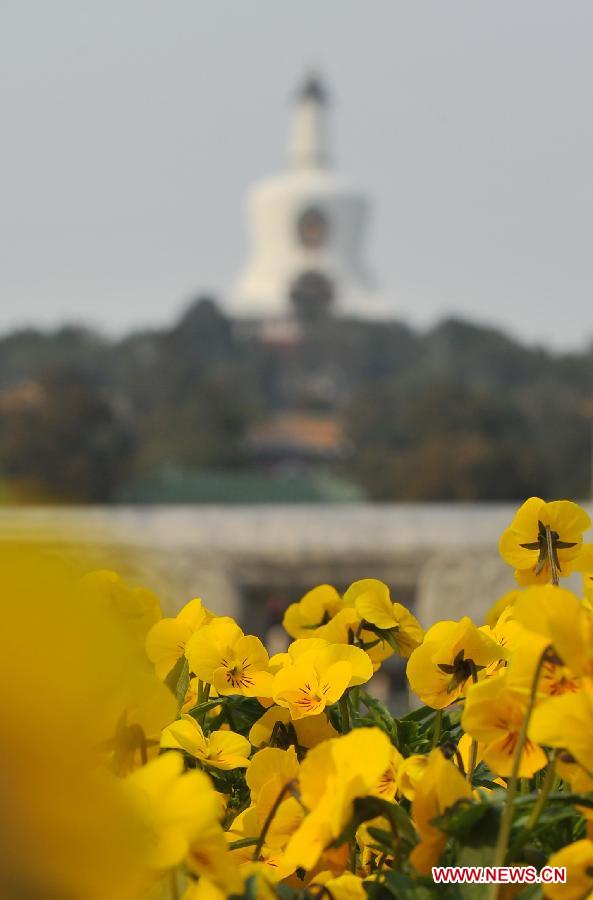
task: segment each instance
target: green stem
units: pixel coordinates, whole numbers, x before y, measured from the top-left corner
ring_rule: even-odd
[[[433,750],[438,744],[439,739],[441,734],[442,727],[443,709],[437,709],[433,724],[432,743]]]
[[[552,583],[557,587],[559,584],[559,575],[556,567],[555,556],[555,551],[554,549],[550,526],[546,524],[545,528],[547,545],[548,562],[549,561],[552,579]]]
[[[342,734],[347,734],[350,730],[350,720],[347,691],[345,692],[340,699],[339,704],[341,719]]]
[[[292,792],[295,783],[291,780],[284,785],[273,804],[266,818],[254,850],[253,860],[258,862],[269,829],[278,810],[282,802],[287,794]]]
[[[472,780],[474,771],[476,766],[478,743],[476,739],[472,739],[468,764],[468,770],[466,774],[466,778],[470,785],[472,784]]]
[[[554,754],[550,760],[539,794],[524,829],[511,846],[511,853],[513,857],[523,846],[538,823],[541,814],[556,782],[556,754]]]
[[[522,721],[514,756],[511,774],[508,784],[506,798],[501,820],[495,856],[493,866],[498,867],[503,866],[506,858],[512,825],[515,798],[517,794],[518,780],[518,774],[527,737],[527,730],[536,699],[539,681],[547,650],[541,656],[535,669],[526,711]],[[491,900],[498,898],[500,890],[500,884],[495,884],[491,893]]]
[[[478,747],[477,740],[472,739],[468,764],[468,770],[466,776],[466,778],[470,785],[472,784],[472,780],[477,758],[477,749]],[[470,661],[472,683],[476,684],[478,680],[477,670],[473,661]]]
[[[258,838],[245,838],[228,843],[228,850],[234,850],[252,846],[256,846],[258,842]]]
[[[540,791],[538,799],[532,810],[526,826],[527,833],[531,832],[535,827],[544,808],[547,799],[553,785],[556,773],[556,755],[553,755],[549,763],[545,778]]]

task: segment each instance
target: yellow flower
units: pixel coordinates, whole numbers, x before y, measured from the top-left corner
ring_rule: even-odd
[[[290,747],[286,750],[275,748],[265,748],[255,753],[246,772],[246,781],[251,793],[252,802],[256,804],[273,805],[274,801],[289,784],[296,782],[299,776],[300,768],[294,747]]]
[[[220,695],[241,695],[251,697],[270,696],[272,677],[268,669],[269,661],[268,655],[260,639],[250,635],[246,636],[236,623],[228,619],[216,619],[191,636],[186,648],[186,654],[191,672],[203,681],[212,685]]]
[[[533,711],[529,726],[529,735],[532,740],[544,745],[568,750],[571,755],[587,772],[591,772],[593,757],[593,691],[589,686],[577,693],[566,693],[540,703]]]
[[[447,836],[431,823],[459,801],[471,799],[472,789],[456,767],[450,761],[446,760],[440,750],[436,749],[430,753],[424,773],[416,788],[415,797],[412,804],[412,817],[420,836],[420,841],[410,855],[410,859],[416,870],[422,874],[430,873],[432,866],[436,864],[446,844]]]
[[[484,745],[480,755],[496,775],[507,777],[512,774],[515,751],[527,705],[527,697],[509,688],[507,675],[505,673],[471,686],[468,691],[462,718],[463,730]],[[522,754],[518,776],[529,778],[547,764],[547,757],[543,750],[531,740],[527,739]]]
[[[325,893],[320,892],[315,894],[315,896],[325,896],[330,897],[334,900],[367,900],[368,895],[363,885],[363,879],[352,873],[346,872],[336,877],[329,871],[325,871],[316,875],[312,881],[308,884],[308,892],[312,888],[317,888],[321,887],[325,889]]]
[[[338,837],[352,813],[352,804],[355,798],[367,796],[376,785],[389,764],[391,745],[386,735],[377,728],[359,728],[343,736],[320,744],[311,750],[301,765],[299,788],[302,803],[309,811],[298,829],[290,839],[286,848],[286,861],[309,870],[315,866],[325,848]]]
[[[412,689],[426,705],[437,709],[447,707],[465,693],[467,684],[475,678],[480,670],[502,659],[508,658],[510,653],[477,628],[467,616],[458,621],[443,621],[434,625],[427,631],[423,644],[412,652],[407,667],[407,676]]]
[[[126,775],[158,754],[161,731],[174,720],[177,714],[177,701],[169,689],[152,674],[143,673],[124,685],[124,692],[118,699],[114,711],[117,719],[109,730],[111,736],[99,742],[99,746],[110,754],[110,766],[117,775],[122,776]]]
[[[429,756],[418,754],[413,754],[403,760],[398,769],[397,774],[397,789],[400,794],[410,801],[414,800],[416,789],[424,774],[425,769],[428,763]]]
[[[389,764],[385,771],[382,774],[376,786],[371,792],[372,794],[387,800],[393,801],[397,792],[398,786],[398,773],[404,759],[400,752],[392,746]]]
[[[412,651],[419,646],[423,638],[423,630],[415,617],[401,604],[391,600],[389,589],[384,583],[375,579],[363,579],[352,584],[344,596],[344,603],[353,604],[362,621],[372,626],[405,658],[409,657]]]
[[[285,749],[292,744],[309,749],[324,741],[339,736],[324,713],[292,721],[289,709],[275,705],[269,708],[253,725],[249,733],[249,742],[258,749],[268,744]]]
[[[486,668],[486,674],[491,674],[506,664],[509,659],[514,659],[517,650],[526,643],[532,641],[532,635],[514,618],[513,606],[507,606],[492,626],[487,625],[481,626],[479,630],[508,651],[509,655],[506,660],[497,660]]]
[[[333,617],[343,606],[341,597],[333,586],[325,584],[314,588],[303,596],[299,602],[291,604],[286,610],[283,621],[284,629],[294,638],[317,637],[316,630],[330,621]]]
[[[278,882],[288,877],[295,871],[295,867],[285,862],[283,848],[290,834],[282,834],[282,839],[278,842],[278,836],[281,831],[278,824],[286,822],[286,808],[292,805],[296,808],[298,817],[294,822],[293,831],[297,827],[303,814],[299,805],[292,797],[280,804],[266,835],[266,840],[262,847],[259,860],[266,868],[266,877],[273,882]],[[252,838],[256,840],[260,835],[265,822],[256,806],[251,806],[236,817],[227,833],[227,840],[232,841],[240,841]],[[253,860],[253,846],[247,846],[231,851],[233,859],[238,863],[242,874],[250,869]]]
[[[205,765],[225,770],[247,767],[251,748],[249,741],[241,735],[230,731],[215,731],[205,736],[201,727],[191,716],[184,715],[181,719],[175,722],[164,730],[161,737],[161,746],[166,749],[180,749],[199,760]]]
[[[368,655],[362,650],[350,645],[330,645],[319,639],[296,641],[289,649],[289,653],[294,663],[283,668],[274,676],[273,695],[275,703],[288,708],[293,720],[322,713],[326,707],[338,701],[348,687],[364,683],[372,677],[373,667]]]
[[[547,584],[546,586],[527,588],[514,606],[514,617],[523,627],[545,639],[543,643],[552,644],[561,662],[576,676],[593,676],[593,615],[573,593]]]
[[[115,571],[105,570],[96,570],[85,575],[80,582],[81,602],[101,604],[109,614],[117,618],[126,632],[137,641],[143,643],[149,630],[161,619],[160,605],[156,596],[144,587],[131,587]]]
[[[551,867],[565,867],[567,871],[567,878],[566,883],[544,884],[544,895],[555,900],[589,900],[593,894],[593,842],[589,839],[582,839],[562,848],[549,858],[547,865]]]
[[[515,569],[515,575],[521,584],[548,583],[552,578],[552,570],[563,576],[570,574],[581,552],[583,532],[591,527],[591,520],[585,511],[575,503],[564,500],[547,503],[538,497],[532,497],[523,504],[517,512],[511,524],[502,534],[499,545],[502,558]]]
[[[504,611],[512,607],[521,594],[521,589],[516,589],[508,592],[503,595],[491,606],[486,615],[486,623],[484,623],[493,629]]]
[[[224,838],[219,822],[222,811],[221,801],[208,777],[198,770],[183,773],[183,761],[178,753],[167,753],[158,757],[128,776],[126,782],[130,790],[130,797],[135,802],[150,836],[152,847],[152,865],[154,869],[165,870],[176,866],[186,858],[190,850],[202,839],[209,843],[212,835],[221,835],[225,849]]]
[[[145,646],[148,657],[155,666],[155,671],[159,678],[164,679],[183,655],[188,641],[192,635],[207,624],[213,618],[213,614],[202,605],[201,599],[195,598],[185,605],[180,611],[175,618],[164,618],[153,626],[148,633]]]

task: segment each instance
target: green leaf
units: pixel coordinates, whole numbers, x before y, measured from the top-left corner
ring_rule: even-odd
[[[463,842],[468,841],[478,825],[481,832],[484,821],[489,818],[494,810],[497,823],[500,815],[500,810],[488,803],[473,803],[467,800],[460,800],[452,806],[442,815],[432,820],[431,824],[435,825],[439,829]]]

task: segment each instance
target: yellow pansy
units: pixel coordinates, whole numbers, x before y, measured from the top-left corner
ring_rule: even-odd
[[[161,611],[159,601],[153,592],[143,587],[133,587],[126,583],[117,572],[109,570],[97,570],[84,575],[79,584],[82,603],[97,603],[104,607],[108,613],[118,619],[127,633],[136,640],[143,643],[148,632],[161,618]]]
[[[543,885],[545,896],[557,900],[589,900],[593,894],[593,841],[589,839],[582,839],[562,848],[549,858],[547,865],[551,867],[565,867],[567,871],[566,883],[547,884]]]
[[[514,654],[508,670],[508,681],[513,690],[521,691],[526,695],[530,692],[536,669],[548,644],[547,638],[538,634],[531,633],[524,629],[527,638],[521,642]],[[538,699],[569,693],[573,693],[581,690],[583,682],[581,677],[575,674],[556,657],[555,653],[547,652],[541,666],[537,689]]]
[[[300,797],[305,807],[309,810],[302,823],[288,843],[286,850],[286,861],[309,870],[314,867],[326,847],[339,835],[352,813],[352,803],[355,798],[368,795],[389,765],[391,745],[386,735],[377,728],[359,728],[343,736],[320,744],[311,750],[301,765],[299,780]]]
[[[388,585],[376,579],[364,579],[353,583],[344,595],[344,602],[349,605],[353,605],[361,619],[381,632],[387,632],[385,639],[406,659],[411,653],[422,641],[424,632],[417,620],[402,604],[391,601]]]
[[[155,624],[147,634],[145,647],[148,657],[154,665],[156,674],[164,679],[183,655],[188,641],[192,635],[209,622],[213,618],[213,614],[203,606],[201,599],[195,598],[185,605],[180,611],[175,618],[164,618]]]
[[[356,830],[356,842],[361,852],[361,865],[359,871],[369,874],[372,872],[374,863],[379,856],[383,857],[383,864],[388,868],[392,866],[393,862],[393,854],[387,854],[384,847],[380,845],[370,832],[371,829],[378,829],[389,833],[391,830],[391,825],[388,819],[382,815],[373,819],[368,820],[362,823]]]
[[[187,857],[190,849],[202,838],[209,844],[212,835],[223,835],[219,825],[219,820],[222,810],[220,798],[207,775],[197,770],[183,773],[183,761],[178,753],[165,753],[133,773],[126,780],[130,794],[144,820],[145,827],[150,834],[152,847],[152,865],[154,869],[165,870],[174,867]]]
[[[191,672],[203,681],[212,685],[220,695],[241,695],[251,697],[270,696],[272,680],[272,676],[268,669],[269,661],[268,654],[260,639],[251,635],[245,635],[236,623],[228,619],[217,619],[207,625],[191,637],[186,648],[186,654]]]
[[[291,604],[284,613],[283,625],[288,634],[295,638],[316,636],[316,630],[328,623],[343,606],[342,600],[336,589],[332,585],[324,584],[314,588],[307,593],[296,603]]]
[[[544,701],[535,708],[531,716],[528,733],[531,739],[543,745],[568,750],[572,757],[590,773],[593,767],[593,691],[589,686],[576,693],[567,693]]]
[[[583,605],[587,607],[589,610],[593,611],[593,566],[591,569],[587,565],[587,571],[584,572],[583,577]]]
[[[514,755],[527,705],[527,697],[522,693],[518,693],[509,688],[507,675],[505,673],[471,686],[468,691],[462,718],[462,726],[465,732],[483,745],[481,756],[495,774],[505,777],[512,775]],[[518,776],[528,778],[547,764],[547,758],[542,748],[527,738],[522,754]]]
[[[325,871],[316,875],[312,881],[308,884],[308,891],[314,890],[316,896],[325,896],[330,897],[334,900],[367,900],[368,895],[364,887],[362,879],[353,873],[346,872],[336,877],[330,871]],[[323,888],[325,893],[318,889]]]
[[[403,760],[399,766],[397,772],[397,791],[408,800],[413,801],[415,796],[417,786],[424,774],[425,769],[428,763],[428,756],[420,754],[413,754]]]
[[[485,618],[485,624],[492,628],[495,626],[504,611],[511,608],[521,594],[521,589],[516,589],[508,592],[498,598],[488,611]]]
[[[387,800],[393,801],[397,792],[398,786],[398,773],[404,759],[400,752],[394,747],[392,747],[388,766],[382,774],[377,784],[371,792],[372,794]]]
[[[416,788],[415,797],[412,804],[412,817],[420,836],[420,841],[410,855],[410,859],[416,870],[422,874],[430,873],[432,866],[437,863],[447,841],[447,836],[432,824],[433,820],[442,815],[456,803],[462,800],[470,800],[473,790],[456,767],[444,757],[440,750],[436,749],[430,753],[424,773]]]
[[[481,626],[479,630],[488,636],[500,646],[505,648],[508,652],[508,658],[496,661],[486,668],[486,673],[491,674],[506,664],[508,660],[514,658],[516,652],[523,644],[532,640],[532,635],[515,619],[512,606],[507,606],[492,626],[487,625]]]
[[[255,753],[246,772],[246,781],[251,793],[252,800],[254,804],[273,802],[288,785],[296,782],[299,776],[300,766],[294,747],[290,747],[286,750],[275,748],[265,748]]]
[[[295,830],[303,816],[302,809],[294,798],[289,798],[279,806],[268,830],[257,861],[264,865],[267,879],[275,883],[287,878],[295,871],[295,867],[287,863],[284,858],[283,849],[291,832],[285,833],[282,829],[287,820],[286,808],[290,807],[289,817],[294,809],[296,813],[290,827]],[[250,838],[258,839],[265,823],[256,806],[251,806],[236,817],[227,833],[227,841],[243,841]],[[241,875],[246,874],[252,864],[254,849],[252,845],[231,850],[233,860],[239,864]]]
[[[309,716],[293,721],[288,708],[273,705],[253,725],[249,733],[249,741],[255,748],[260,748],[273,742],[273,746],[285,749],[296,742],[299,747],[310,749],[323,741],[339,736],[329,721],[325,713],[314,716]]]
[[[574,792],[578,793],[593,792],[593,775],[581,766],[568,751],[563,750],[558,753],[556,760],[556,770],[558,775],[569,784]],[[589,815],[593,814],[593,810],[588,810]]]
[[[168,749],[180,749],[199,760],[205,765],[225,770],[246,767],[249,763],[249,756],[251,749],[249,741],[244,737],[231,731],[215,731],[206,736],[197,721],[188,715],[183,715],[181,719],[164,729],[161,738],[161,747]]]
[[[289,649],[289,653],[295,661],[293,665],[287,666],[275,674],[272,693],[275,703],[288,708],[293,720],[320,714],[328,706],[338,701],[348,687],[361,684],[369,680],[373,674],[373,666],[367,654],[362,650],[350,645],[330,645],[319,639],[296,641]]]
[[[110,754],[109,765],[118,776],[126,775],[158,754],[161,731],[175,719],[177,714],[177,701],[169,689],[153,675],[144,672],[122,686],[122,692],[114,709],[117,719],[109,730],[110,734],[109,738],[100,741],[99,746]]]
[[[442,621],[432,626],[426,633],[424,641],[410,656],[407,667],[407,676],[412,689],[426,705],[437,709],[446,707],[463,695],[468,685],[481,669],[509,656],[509,652],[477,628],[467,616],[458,621]]]
[[[548,503],[537,497],[532,497],[523,504],[517,512],[511,524],[502,534],[499,545],[502,558],[515,569],[515,575],[521,584],[547,583],[553,580],[553,576],[565,576],[571,573],[582,550],[583,532],[590,528],[591,520],[585,511],[573,501],[561,500]]]
[[[576,595],[561,588],[547,585],[539,587],[531,587],[524,591],[514,608],[514,616],[527,630],[539,635],[552,645],[559,659],[574,675],[593,676],[593,614],[584,606]]]

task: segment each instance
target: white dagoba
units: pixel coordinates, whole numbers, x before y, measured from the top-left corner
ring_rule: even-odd
[[[386,314],[362,260],[362,246],[368,210],[367,198],[352,183],[332,170],[328,129],[327,94],[318,76],[309,74],[297,95],[289,145],[289,171],[256,183],[247,195],[251,242],[251,256],[232,294],[233,312],[239,316],[280,319],[292,316],[298,306],[323,307],[333,313],[354,314],[362,317]]]

